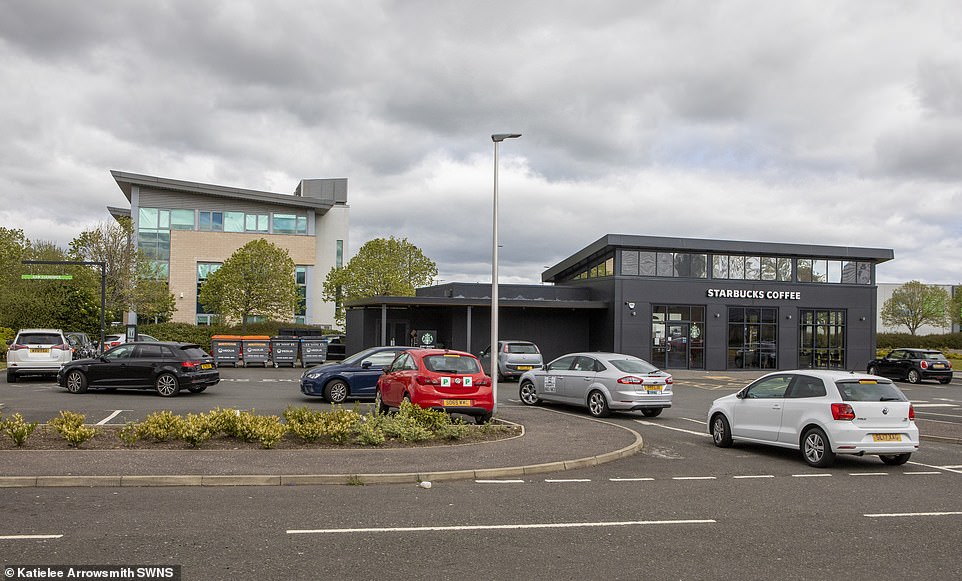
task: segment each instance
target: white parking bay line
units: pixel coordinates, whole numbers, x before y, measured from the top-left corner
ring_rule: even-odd
[[[574,483],[591,482],[591,479],[545,479],[544,482],[549,483]]]
[[[710,434],[677,428],[642,420],[634,420],[638,423],[648,426],[653,426],[675,431],[681,432],[694,435],[705,437],[711,437]]]
[[[51,535],[4,535],[0,536],[0,540],[34,540],[41,539],[39,540],[50,539],[58,539],[64,536],[61,534],[53,534]]]
[[[946,471],[958,474],[962,474],[962,466],[940,466],[930,465],[912,461],[907,463],[913,465],[942,471]]]
[[[852,476],[888,476],[888,473],[850,473],[847,475]]]
[[[807,474],[793,474],[792,477],[800,478],[819,477],[831,477],[831,474],[823,473],[811,473]]]
[[[95,424],[97,425],[104,425],[124,411],[133,411],[131,410],[115,410],[114,412],[105,418],[100,421]]]
[[[718,478],[714,476],[691,476],[687,477],[672,477],[672,480],[715,480]]]
[[[614,482],[631,482],[650,481],[654,481],[654,478],[646,477],[640,477],[638,478],[609,478],[609,481]]]
[[[440,526],[414,527],[366,528],[331,529],[295,529],[287,530],[287,534],[321,534],[344,533],[415,532],[450,531],[497,530],[550,529],[573,528],[619,527],[632,526],[686,524],[713,524],[717,522],[712,519],[694,520],[637,521],[591,522],[518,524],[488,525]]]
[[[918,513],[890,513],[868,514],[864,514],[863,516],[871,518],[898,517],[912,517],[935,516],[955,516],[962,515],[962,512],[922,512]]]
[[[691,422],[697,423],[701,425],[707,425],[707,422],[706,422],[702,420],[695,419],[683,417],[679,419],[682,419]]]
[[[733,476],[734,479],[757,479],[772,478],[776,477],[773,475],[739,475],[737,476]]]
[[[525,483],[525,480],[521,479],[478,479],[473,482],[481,484],[521,484]]]
[[[941,475],[942,473],[943,472],[933,471],[919,471],[915,472],[903,472],[903,474],[908,475]]]

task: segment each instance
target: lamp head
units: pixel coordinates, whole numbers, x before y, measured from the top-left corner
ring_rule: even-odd
[[[520,133],[503,133],[501,134],[493,134],[491,137],[493,142],[501,142],[506,139],[522,137]]]

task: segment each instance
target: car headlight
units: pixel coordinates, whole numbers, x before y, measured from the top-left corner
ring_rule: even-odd
[[[314,379],[320,376],[323,373],[319,370],[315,369],[312,369],[305,372],[302,377],[310,379]]]

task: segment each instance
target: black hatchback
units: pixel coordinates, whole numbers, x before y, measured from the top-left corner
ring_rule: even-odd
[[[940,351],[934,350],[905,348],[903,349],[895,349],[883,358],[870,361],[867,366],[867,373],[907,381],[914,384],[924,379],[938,380],[943,385],[951,382],[953,375],[951,363]]]
[[[160,396],[169,397],[176,396],[183,387],[193,393],[200,393],[209,386],[217,384],[220,379],[211,356],[196,344],[167,342],[146,343],[138,342],[122,344],[108,351],[102,357],[76,360],[63,366],[58,375],[58,384],[72,393],[84,393],[90,388],[104,388],[109,389],[122,388],[155,389]]]

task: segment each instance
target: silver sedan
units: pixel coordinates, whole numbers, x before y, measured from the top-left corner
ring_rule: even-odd
[[[519,393],[521,401],[527,405],[536,405],[542,401],[564,403],[586,407],[593,417],[607,417],[611,411],[626,411],[641,410],[646,417],[656,417],[662,410],[671,406],[673,380],[671,375],[660,370],[646,361],[633,356],[614,353],[584,352],[568,354],[554,360],[543,369],[536,369],[524,373],[519,380]]]

